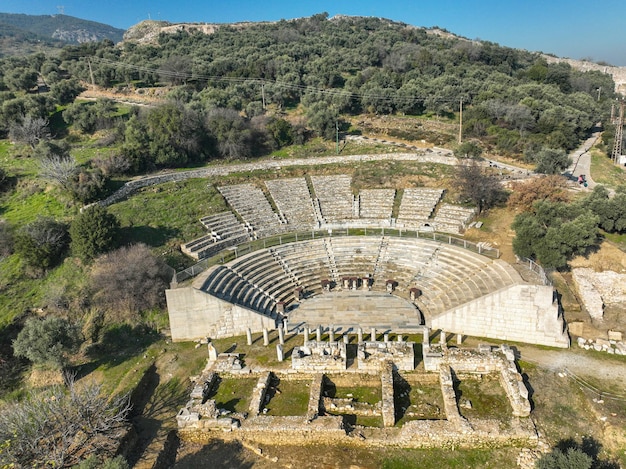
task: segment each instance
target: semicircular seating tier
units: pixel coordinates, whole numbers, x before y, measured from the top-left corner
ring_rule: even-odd
[[[390,280],[394,286],[393,296],[402,298],[416,307],[429,327],[444,327],[447,331],[474,335],[557,345],[563,341],[564,325],[555,300],[552,287],[526,284],[515,270],[504,261],[491,259],[456,246],[421,238],[403,238],[379,236],[348,236],[344,237],[326,237],[276,246],[256,251],[225,264],[213,267],[197,278],[191,288],[167,290],[173,337],[177,326],[182,337],[197,334],[197,328],[187,326],[202,317],[203,335],[221,336],[245,332],[247,326],[256,331],[263,325],[273,327],[312,298],[326,293],[323,285],[332,285],[335,291],[356,290],[388,293]],[[526,334],[527,328],[536,329],[537,333]],[[517,331],[506,330],[513,324]],[[381,317],[381,325],[390,323]]]

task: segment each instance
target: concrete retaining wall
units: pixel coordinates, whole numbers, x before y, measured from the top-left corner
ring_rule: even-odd
[[[432,319],[430,327],[460,334],[551,346],[565,348],[569,347],[569,339],[563,318],[560,314],[558,304],[555,300],[552,286],[528,285],[514,285],[495,292],[443,313]]]
[[[275,320],[250,309],[230,303],[192,287],[171,289],[166,291],[166,298],[168,307],[172,337],[172,341],[179,341],[196,340],[208,337],[219,338],[246,334],[248,327],[253,332],[262,332],[264,328],[275,329]]]

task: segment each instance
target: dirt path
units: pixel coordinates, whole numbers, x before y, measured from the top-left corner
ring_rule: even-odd
[[[566,369],[583,378],[587,377],[599,380],[626,383],[626,360],[614,359],[602,359],[590,354],[585,354],[583,350],[577,350],[573,349],[560,351],[556,350],[543,350],[532,346],[516,345],[521,355],[521,359],[538,365],[553,371],[565,371]]]

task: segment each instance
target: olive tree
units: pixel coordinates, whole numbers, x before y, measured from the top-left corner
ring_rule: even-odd
[[[44,319],[29,318],[13,343],[14,356],[26,358],[35,364],[57,369],[64,369],[68,363],[68,355],[75,350],[79,342],[77,329],[65,319],[56,317],[48,317]]]

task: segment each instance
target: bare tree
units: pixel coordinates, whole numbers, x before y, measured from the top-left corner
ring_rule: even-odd
[[[9,131],[9,135],[11,140],[28,144],[33,150],[40,141],[48,140],[52,137],[49,128],[49,123],[46,118],[40,117],[25,116],[19,121],[12,124]]]
[[[79,168],[77,161],[71,157],[62,155],[50,154],[42,159],[40,162],[40,175],[44,178],[49,180],[57,184],[63,188],[68,189],[71,180]]]
[[[507,195],[501,184],[497,176],[488,172],[486,168],[482,168],[474,159],[457,166],[454,182],[453,182],[459,193],[459,197],[462,202],[468,201],[476,205],[480,213],[506,200]]]
[[[55,385],[42,392],[33,391],[19,402],[5,405],[0,413],[0,441],[6,442],[0,453],[0,466],[11,467],[15,464],[25,467],[69,467],[77,463],[87,454],[108,455],[113,454],[126,430],[127,422],[126,418],[131,406],[127,396],[111,397],[103,394],[101,385],[93,383],[78,385],[71,375],[65,378],[67,387]]]
[[[162,306],[164,299],[164,291],[167,287],[171,275],[168,271],[169,267],[153,254],[145,244],[138,244],[127,247],[123,247],[102,256],[96,260],[92,275],[92,284],[95,290],[94,301],[96,305],[121,319],[132,319],[135,314],[140,311]]]

